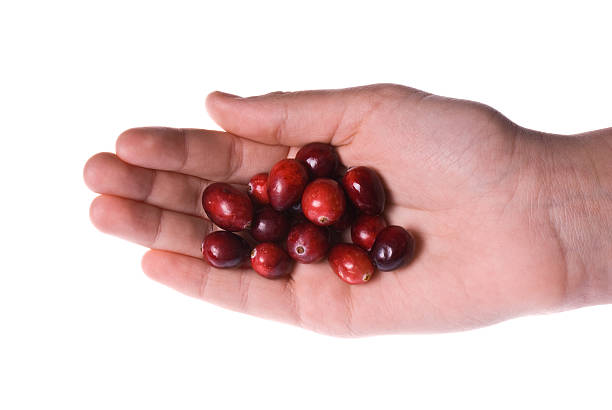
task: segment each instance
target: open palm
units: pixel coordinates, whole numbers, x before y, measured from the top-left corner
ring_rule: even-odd
[[[103,194],[92,202],[91,221],[101,230],[152,248],[143,258],[143,269],[150,277],[187,294],[234,310],[296,324],[319,332],[342,335],[462,330],[485,325],[519,315],[553,310],[564,296],[565,282],[559,247],[545,211],[537,207],[541,187],[537,186],[538,169],[532,165],[542,149],[532,132],[522,129],[491,108],[472,102],[444,98],[396,85],[379,85],[349,89],[270,94],[246,99],[215,92],[206,100],[210,114],[226,132],[187,129],[143,128],[127,130],[117,140],[117,154],[99,153],[90,159],[85,168],[85,181],[92,190]],[[366,165],[377,170],[386,184],[388,195],[386,217],[390,224],[401,225],[417,234],[417,254],[412,263],[392,272],[378,272],[367,285],[351,286],[337,278],[326,262],[310,265],[297,264],[290,279],[266,280],[251,270],[216,270],[201,259],[200,244],[212,225],[205,218],[200,199],[203,189],[213,180],[245,185],[253,174],[269,170],[276,161],[291,155],[301,146],[314,140],[334,144],[344,165]]]

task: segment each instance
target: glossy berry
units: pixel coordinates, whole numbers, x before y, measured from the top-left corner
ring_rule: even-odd
[[[381,230],[385,228],[386,223],[383,217],[379,215],[373,215],[361,214],[354,221],[351,228],[351,238],[353,243],[368,251],[372,248],[377,235]]]
[[[415,245],[414,237],[410,233],[400,226],[388,226],[379,232],[372,248],[371,253],[373,261],[379,270],[384,271],[388,271],[393,270],[399,267],[404,263],[410,261],[413,257]]]
[[[275,164],[270,171],[268,178],[268,195],[270,204],[275,210],[280,211],[286,210],[299,200],[305,187],[308,182],[308,175],[306,170],[300,162],[294,159],[284,159]]]
[[[343,186],[348,196],[355,206],[362,212],[369,215],[379,215],[384,209],[386,197],[383,185],[381,180],[377,173],[373,170],[364,166],[360,166],[349,169],[345,174],[342,180]]]
[[[322,226],[327,226],[335,223],[340,220],[345,210],[346,205],[345,200],[345,196],[340,185],[335,180],[328,178],[319,178],[307,185],[302,197],[302,210],[307,219],[316,224]]]
[[[295,159],[303,163],[312,179],[313,178],[330,177],[334,175],[339,163],[339,159],[334,147],[328,144],[315,142],[306,145],[301,148],[296,155]]]
[[[209,264],[217,268],[234,268],[239,266],[248,259],[250,248],[247,242],[241,237],[231,232],[225,231],[216,231],[207,235],[204,240],[202,246],[202,252],[205,259]]]
[[[329,253],[328,258],[329,263],[333,271],[344,281],[350,284],[359,284],[364,283],[370,280],[374,272],[374,268],[367,252],[357,246],[352,244],[341,243],[332,247]]]
[[[253,214],[253,205],[248,195],[241,191],[226,183],[213,183],[206,188],[202,197],[202,204],[204,209],[210,220],[223,229],[230,231],[240,231],[249,228],[252,222]]]
[[[290,274],[293,266],[293,260],[277,245],[273,243],[260,243],[251,252],[250,257],[252,266],[255,271],[262,276],[271,279],[282,277]]]
[[[271,206],[266,206],[258,210],[257,210],[253,219],[251,230],[251,234],[256,241],[261,242],[275,242],[285,238],[289,230],[290,225],[288,217],[284,213],[274,210]]]
[[[248,184],[248,193],[252,200],[257,204],[262,205],[269,204],[269,200],[267,191],[267,187],[268,173],[260,173],[253,176],[250,180]]]
[[[312,263],[321,260],[327,253],[330,243],[329,233],[326,228],[315,225],[307,221],[304,221],[292,227],[288,235],[286,243],[289,256],[301,263]]]

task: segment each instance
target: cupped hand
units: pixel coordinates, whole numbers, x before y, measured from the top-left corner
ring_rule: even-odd
[[[546,209],[537,205],[546,188],[539,186],[537,159],[543,150],[538,138],[483,104],[434,96],[408,87],[385,84],[347,89],[281,93],[245,98],[217,92],[208,96],[207,107],[211,116],[226,132],[191,129],[133,128],[118,136],[116,154],[100,153],[88,160],[84,171],[85,181],[92,190],[101,194],[91,205],[91,218],[97,229],[152,248],[144,256],[141,267],[148,276],[179,291],[234,310],[298,325],[318,332],[347,336],[389,333],[452,331],[482,326],[520,315],[556,310],[564,300],[567,284],[562,253]],[[212,180],[245,185],[253,174],[267,171],[280,159],[293,155],[297,148],[314,140],[334,144],[344,165],[366,165],[379,171],[388,191],[386,218],[390,224],[401,225],[417,234],[417,251],[413,262],[393,272],[378,272],[368,284],[350,286],[339,279],[325,261],[310,265],[297,264],[290,279],[266,280],[250,269],[220,270],[211,267],[201,258],[200,243],[211,227],[201,206],[201,193]]]

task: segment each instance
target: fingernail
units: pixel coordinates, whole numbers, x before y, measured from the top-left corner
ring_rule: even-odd
[[[236,99],[242,98],[242,97],[232,94],[220,91],[215,91],[215,93],[219,94],[224,97],[233,98],[238,98]]]

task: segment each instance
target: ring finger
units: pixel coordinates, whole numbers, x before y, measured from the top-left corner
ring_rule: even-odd
[[[84,179],[89,188],[96,193],[117,196],[142,202],[169,210],[202,217],[206,217],[202,206],[201,199],[203,191],[211,182],[197,177],[174,172],[155,170],[127,164],[112,153],[100,153],[93,156],[87,163],[84,170]],[[240,189],[244,189],[244,186],[234,185]]]
[[[90,209],[90,217],[94,225],[101,231],[127,240],[153,249],[164,250],[196,257],[201,257],[201,244],[203,239],[212,229],[212,223],[201,218],[163,209],[136,201],[107,195],[101,195],[92,202]]]

